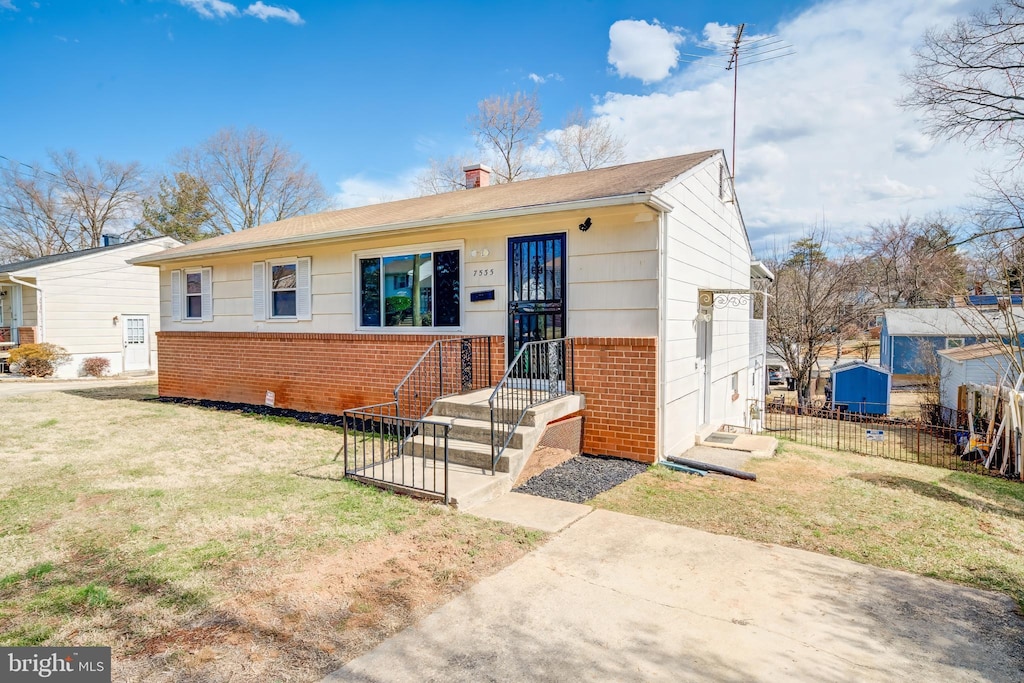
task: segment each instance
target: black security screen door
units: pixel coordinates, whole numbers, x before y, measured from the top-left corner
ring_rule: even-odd
[[[510,363],[525,342],[540,340],[557,339],[565,336],[565,233],[558,234],[513,238],[508,239],[508,256],[509,290],[508,300],[509,330],[508,358]]]

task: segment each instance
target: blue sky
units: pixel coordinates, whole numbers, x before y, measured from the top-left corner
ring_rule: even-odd
[[[473,150],[466,120],[479,100],[492,94],[537,89],[548,128],[555,128],[575,105],[607,120],[626,141],[629,160],[729,146],[730,76],[715,64],[687,62],[705,40],[721,38],[742,20],[756,33],[776,33],[795,47],[796,55],[741,71],[741,112],[738,191],[748,225],[758,241],[795,231],[822,217],[845,230],[903,212],[919,213],[966,202],[972,170],[985,162],[975,152],[924,140],[911,116],[894,108],[900,92],[899,69],[909,64],[909,50],[925,28],[944,23],[978,3],[947,0],[780,2],[537,2],[359,3],[300,0],[262,2],[215,0],[0,0],[0,155],[28,162],[42,160],[48,150],[74,148],[82,154],[161,167],[176,150],[195,144],[222,127],[255,125],[283,138],[306,159],[343,206],[411,194],[410,178],[431,158]]]

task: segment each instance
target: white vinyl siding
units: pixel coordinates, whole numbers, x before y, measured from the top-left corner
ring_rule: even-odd
[[[533,216],[507,221],[487,221],[422,233],[412,231],[304,247],[305,255],[310,257],[310,319],[290,321],[288,332],[319,333],[381,333],[382,328],[360,326],[358,255],[408,254],[421,247],[428,251],[460,249],[461,306],[459,332],[471,335],[504,335],[508,329],[507,300],[507,241],[509,237],[562,232],[567,233],[567,334],[575,336],[655,337],[658,332],[658,221],[649,207],[631,206]],[[294,255],[295,246],[285,246],[255,258],[248,254],[227,254],[202,260],[213,266],[214,320],[202,328],[217,331],[257,332],[282,327],[269,320],[265,262]],[[164,300],[167,329],[185,330],[193,328],[170,320],[170,275],[164,270]],[[471,293],[492,290],[495,298],[471,302]],[[590,215],[594,227],[581,233],[576,226]],[[389,328],[396,332],[422,333],[430,328]]]
[[[665,250],[665,320],[663,396],[664,449],[666,453],[678,454],[694,444],[702,400],[702,377],[698,371],[696,321],[698,290],[745,290],[750,288],[750,251],[743,224],[735,203],[721,201],[718,196],[719,160],[713,159],[657,193],[675,207],[666,220]],[[712,351],[708,363],[711,388],[706,423],[744,425],[750,360],[750,307],[743,305],[714,309],[711,325]],[[740,397],[733,401],[733,386],[737,387]]]

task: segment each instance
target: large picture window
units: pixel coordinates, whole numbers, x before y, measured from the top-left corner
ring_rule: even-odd
[[[363,257],[358,260],[360,326],[365,327],[458,327],[460,323],[460,250],[445,250],[409,254]]]

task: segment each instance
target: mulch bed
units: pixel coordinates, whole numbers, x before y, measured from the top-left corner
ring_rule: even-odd
[[[300,422],[341,427],[345,424],[345,418],[339,415],[302,411],[258,405],[201,399],[196,399],[169,397],[159,397],[150,399],[157,402],[173,403],[217,410],[247,414],[291,418]]]
[[[650,465],[635,461],[603,456],[581,454],[530,479],[522,485],[513,490],[517,492],[576,503],[582,503],[610,489],[647,470]]]

